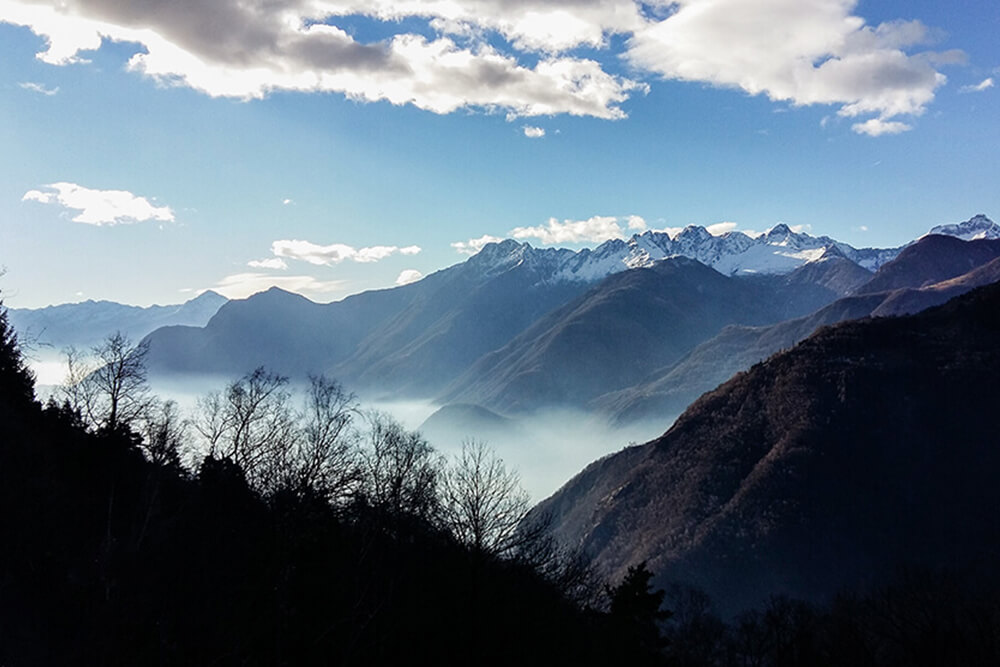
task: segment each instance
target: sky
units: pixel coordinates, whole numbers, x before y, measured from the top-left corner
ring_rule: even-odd
[[[466,258],[491,239],[514,237],[537,246],[584,247],[650,229],[676,229],[689,224],[761,232],[782,221],[862,247],[896,247],[939,225],[982,213],[1000,219],[1000,45],[1000,3],[990,0],[944,3],[937,0],[684,0],[677,2],[614,0],[105,0],[0,0],[0,257],[2,298],[10,308],[104,299],[139,305],[180,303],[209,288],[236,299],[275,285],[323,302],[411,281]]]

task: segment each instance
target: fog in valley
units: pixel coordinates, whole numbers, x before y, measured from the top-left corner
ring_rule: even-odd
[[[474,440],[485,442],[504,462],[508,469],[516,471],[534,503],[546,498],[590,463],[630,445],[644,443],[662,434],[671,426],[677,415],[667,415],[661,420],[634,423],[616,429],[599,416],[573,409],[550,409],[514,419],[504,419],[505,424],[499,428],[491,424],[439,423],[424,428],[425,424],[442,406],[427,400],[390,400],[381,395],[374,399],[360,394],[357,398],[362,414],[375,410],[387,413],[409,430],[420,431],[439,454],[450,458],[460,453],[463,442]],[[163,399],[175,401],[185,416],[191,418],[196,414],[198,399],[212,392],[223,390],[235,378],[220,376],[149,376],[152,393]],[[58,388],[66,378],[66,364],[61,352],[43,349],[33,351],[30,365],[37,377],[36,392],[43,402],[53,395],[58,398]],[[366,427],[362,417],[357,423],[362,430]],[[298,404],[301,396],[295,396],[292,403]],[[290,386],[297,394],[302,387]]]

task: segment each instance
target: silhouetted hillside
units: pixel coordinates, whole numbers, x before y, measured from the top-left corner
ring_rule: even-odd
[[[819,600],[845,586],[881,581],[897,566],[963,567],[992,563],[1000,549],[1000,485],[1000,460],[993,409],[1000,390],[1000,285],[990,285],[916,316],[859,320],[824,329],[795,347],[741,374],[695,402],[662,438],[594,463],[536,509],[554,516],[554,533],[567,544],[582,546],[605,575],[620,575],[630,565],[647,560],[662,582],[676,578],[703,586],[728,610],[757,603],[777,592]]]

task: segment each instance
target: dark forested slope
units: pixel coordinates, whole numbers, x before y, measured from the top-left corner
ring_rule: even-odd
[[[662,438],[594,463],[537,509],[555,516],[554,531],[564,543],[582,546],[605,574],[621,573],[629,565],[648,560],[663,580],[677,578],[703,586],[728,609],[756,603],[775,591],[816,599],[909,565],[962,567],[992,562],[1000,551],[1000,485],[1000,450],[994,411],[1000,385],[1000,285],[990,285],[915,316],[859,320],[825,328],[796,347],[742,373],[694,403]]]

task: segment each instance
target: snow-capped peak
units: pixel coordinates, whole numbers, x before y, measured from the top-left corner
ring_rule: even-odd
[[[826,236],[815,237],[805,232],[796,232],[786,224],[779,223],[766,232],[752,237],[740,231],[731,231],[715,236],[704,227],[689,225],[672,237],[664,231],[647,231],[625,240],[615,239],[604,242],[595,248],[577,251],[561,248],[537,249],[510,239],[485,246],[469,263],[492,275],[524,264],[545,280],[594,282],[614,273],[633,268],[647,267],[671,257],[684,257],[696,260],[726,275],[789,273],[807,263],[838,257],[845,258],[873,271],[895,258],[903,248],[856,248]],[[984,215],[978,215],[965,222],[934,227],[929,233],[950,235],[967,240],[986,238],[1000,238],[1000,227]]]
[[[941,225],[933,227],[928,234],[938,234],[952,236],[968,241],[982,239],[1000,239],[1000,226],[995,223],[983,214],[978,214],[964,222]]]

